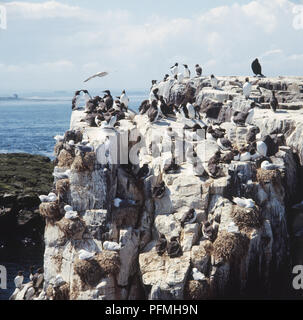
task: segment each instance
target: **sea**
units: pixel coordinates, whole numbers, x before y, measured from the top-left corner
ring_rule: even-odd
[[[58,135],[62,135],[68,130],[70,125],[71,109],[73,92],[63,91],[58,92],[28,93],[18,96],[18,99],[13,99],[4,95],[0,94],[0,153],[25,153],[43,155],[48,157],[53,160],[54,156],[53,152],[55,143],[54,136]],[[0,265],[6,266],[7,272],[7,290],[0,289],[0,300],[8,300],[15,289],[14,282],[14,278],[19,270],[25,271],[25,283],[29,281],[29,267],[33,265],[38,267],[43,265],[43,252],[34,252],[23,254],[19,257],[14,257],[5,261],[0,261]],[[130,99],[129,108],[137,112],[142,101],[148,97],[148,92],[139,91],[127,92]],[[118,96],[119,92],[112,92],[112,96]],[[92,96],[97,95],[97,92],[90,92]],[[25,260],[25,256],[30,258]]]
[[[45,93],[38,95],[32,95],[28,94],[17,99],[6,99],[2,100],[0,95],[0,153],[26,153],[43,155],[53,159],[53,151],[55,143],[54,136],[58,135],[62,135],[69,129],[71,113],[71,102],[73,94],[63,93]],[[145,92],[129,92],[130,103],[129,107],[137,111],[141,103],[149,95]],[[112,95],[115,96],[119,94],[113,92]]]

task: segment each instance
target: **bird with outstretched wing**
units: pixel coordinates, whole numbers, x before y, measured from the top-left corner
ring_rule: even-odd
[[[110,73],[106,72],[99,72],[95,74],[90,77],[83,82],[88,82],[88,81],[97,77],[101,77],[100,78],[108,75]]]

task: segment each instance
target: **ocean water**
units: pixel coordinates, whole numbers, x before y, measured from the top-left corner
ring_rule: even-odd
[[[48,98],[44,95],[43,97],[36,96],[18,100],[0,100],[0,153],[27,153],[44,155],[53,158],[53,149],[55,144],[54,135],[63,135],[65,131],[69,129],[71,110],[71,104],[72,96],[57,96],[54,94],[48,94]],[[129,93],[130,103],[129,107],[137,111],[140,104],[146,98],[147,94],[139,91],[134,93]],[[113,93],[113,96],[117,94]]]
[[[42,95],[29,96],[15,100],[0,100],[0,153],[23,153],[38,154],[47,156],[53,159],[53,151],[55,143],[54,136],[58,134],[63,135],[69,128],[70,122],[72,93],[70,96],[62,94],[50,93],[45,93]],[[4,265],[7,269],[8,277],[8,290],[0,290],[0,300],[7,300],[15,289],[13,280],[18,271],[24,271],[25,278],[24,283],[28,282],[29,267],[33,265],[38,267],[43,265],[43,253],[34,251],[32,252],[23,253],[19,256],[15,256],[4,261],[0,261],[0,265]],[[147,97],[147,93],[141,92],[130,92],[128,95],[130,99],[130,103],[129,107],[137,111],[140,104]],[[119,94],[113,92],[113,97]],[[97,95],[92,92],[91,95]]]

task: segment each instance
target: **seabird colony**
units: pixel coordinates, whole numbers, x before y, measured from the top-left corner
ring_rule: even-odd
[[[266,171],[273,170],[284,170],[282,166],[273,164],[270,158],[278,151],[279,142],[272,135],[260,136],[258,127],[248,126],[247,121],[252,115],[257,104],[251,99],[251,109],[246,112],[234,111],[231,117],[231,126],[247,128],[247,144],[240,148],[232,143],[225,128],[221,126],[222,122],[214,119],[213,115],[218,113],[216,106],[212,106],[208,111],[202,113],[201,106],[192,93],[185,93],[180,103],[176,104],[170,101],[170,91],[173,85],[177,85],[183,83],[185,79],[191,79],[192,74],[187,64],[183,64],[183,73],[179,69],[179,63],[175,63],[170,69],[170,74],[166,74],[161,82],[153,81],[148,99],[144,100],[139,107],[139,114],[147,115],[146,119],[152,127],[155,123],[166,122],[168,126],[164,138],[175,139],[176,134],[170,124],[176,122],[180,123],[184,130],[186,139],[190,141],[208,140],[217,144],[218,149],[206,164],[201,162],[195,149],[190,152],[185,150],[187,162],[192,165],[193,173],[202,179],[216,179],[224,176],[222,169],[222,164],[228,165],[235,161],[255,161],[258,168]],[[103,95],[92,97],[87,90],[80,90],[76,92],[71,104],[73,110],[84,110],[85,115],[81,121],[92,127],[98,127],[102,130],[115,130],[119,125],[119,121],[126,119],[133,122],[136,114],[128,108],[130,100],[124,89],[119,97],[113,97],[110,90],[104,90]],[[63,136],[55,136],[57,153],[65,149],[71,157],[79,156],[84,157],[88,154],[94,152],[94,147],[84,140],[80,131],[69,131]],[[182,255],[182,251],[179,238],[173,236],[167,240],[164,234],[159,234],[156,250],[158,254],[162,255],[166,252],[172,258]],[[119,165],[126,172],[134,176],[140,183],[151,175],[151,171],[147,163],[137,170],[132,164]],[[166,174],[174,174],[180,171],[181,165],[174,156],[168,160],[164,158],[161,167]],[[166,194],[167,188],[164,181],[159,181],[151,187],[151,196],[155,199],[162,199]],[[246,209],[255,209],[255,202],[251,199],[231,197],[231,201],[237,206]],[[115,198],[112,204],[113,208],[120,209],[139,205],[131,199],[125,199]],[[181,227],[196,222],[197,214],[194,208],[190,208],[181,219]],[[59,192],[46,195],[40,195],[41,203],[54,203],[60,200],[64,201]],[[208,239],[213,239],[216,232],[208,221],[204,221],[202,231],[204,236]],[[65,218],[69,220],[78,219],[78,213],[69,205],[64,205]],[[107,240],[112,240],[109,234],[103,245],[106,250],[119,251],[121,245]],[[60,171],[55,168],[54,173],[57,182],[69,178],[72,170]],[[220,90],[220,81],[212,74],[208,79],[208,86],[214,90]],[[248,101],[252,90],[252,85],[247,77],[243,87],[243,95]],[[263,77],[261,65],[257,59],[252,64],[252,70],[256,76]],[[83,260],[91,260],[96,253],[80,250],[78,259]],[[273,91],[270,107],[275,112],[278,106],[278,101]],[[22,286],[23,275],[20,271],[15,280],[17,289]],[[195,64],[195,78],[200,78],[202,74],[202,66]],[[106,76],[107,72],[99,72],[86,80]],[[107,153],[110,146],[108,138],[105,142]],[[230,230],[237,232],[236,226],[230,226]],[[195,272],[194,277],[200,279],[201,275]],[[234,171],[229,168],[228,173],[232,176]]]

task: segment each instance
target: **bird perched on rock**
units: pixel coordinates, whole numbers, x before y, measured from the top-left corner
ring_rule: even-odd
[[[107,109],[107,110],[111,109],[113,107],[113,103],[114,101],[112,96],[110,90],[107,90],[103,91],[105,94],[103,98],[105,105],[106,103]]]
[[[78,252],[78,256],[80,260],[90,260],[94,257],[96,253],[93,253],[83,249],[82,249]]]
[[[191,74],[190,69],[189,71],[188,65],[184,64],[183,65],[185,69],[184,72],[184,78],[190,78]]]
[[[228,151],[232,149],[232,144],[230,140],[226,138],[219,138],[217,141],[218,146],[224,151]]]
[[[164,79],[163,77],[163,82],[166,82],[168,80],[169,76],[169,74],[165,74]]]
[[[78,212],[74,211],[67,211],[65,214],[65,219],[72,220],[74,220],[78,218],[79,216],[78,217]]]
[[[266,157],[267,155],[267,151],[268,149],[266,143],[263,141],[259,141],[256,143],[257,151],[261,156]]]
[[[271,170],[284,169],[284,166],[283,165],[279,165],[273,164],[266,160],[267,161],[263,161],[261,165],[261,169],[266,170]]]
[[[243,86],[243,95],[244,95],[246,99],[248,99],[250,95],[252,90],[252,86],[250,82],[249,83],[249,78],[246,78],[245,80],[245,84]]]
[[[211,83],[212,88],[216,89],[218,86],[218,80],[212,73],[210,81]]]
[[[202,68],[198,65],[200,64],[196,64],[195,69],[196,67],[196,71],[197,77],[201,77],[202,75]]]
[[[14,279],[14,283],[16,288],[21,289],[22,287],[22,285],[24,280],[24,276],[22,271],[19,271],[17,275]]]
[[[161,256],[165,253],[167,246],[167,240],[164,234],[160,233],[159,236],[158,240],[156,244],[156,251],[159,256]]]
[[[209,221],[205,221],[204,223],[203,221],[202,231],[203,237],[210,240],[211,241],[213,241],[215,238],[216,234],[215,230]]]
[[[172,75],[175,76],[178,74],[178,63],[174,63],[176,64],[170,68]]]
[[[195,222],[197,217],[197,215],[195,209],[191,208],[193,209],[191,209],[184,214],[180,222],[181,222],[181,226],[184,227],[184,225],[189,224],[191,224]]]
[[[277,99],[275,95],[275,91],[273,89],[272,93],[272,97],[270,102],[270,106],[273,112],[276,112],[277,109],[279,104]]]
[[[233,197],[233,202],[240,207],[245,208],[255,208],[255,202],[251,199],[241,198],[237,197]]]
[[[121,250],[121,245],[115,242],[105,241],[103,244],[103,249],[109,251],[117,251]]]
[[[153,100],[149,109],[147,113],[150,123],[154,123],[158,121],[160,114],[159,106],[157,101],[155,100]]]
[[[154,88],[156,89],[151,90],[149,98],[149,102],[151,105],[154,100],[158,101],[159,99],[158,92],[159,94],[159,88]]]
[[[153,192],[152,193],[154,198],[160,199],[163,198],[164,195],[166,190],[165,182],[163,181],[157,185],[153,188]]]
[[[142,180],[146,178],[150,175],[150,170],[148,164],[144,164],[139,170],[136,176],[137,176],[137,179]]]
[[[127,91],[123,90],[121,96],[120,95],[120,100],[121,104],[123,104],[126,108],[127,110],[129,102],[129,98],[127,97],[126,92]]]
[[[172,237],[170,240],[170,242],[167,247],[167,252],[170,258],[176,258],[182,255],[182,249],[178,240],[178,237]]]
[[[191,119],[196,119],[196,112],[195,108],[192,104],[188,102],[186,105],[187,112],[188,114],[188,118]]]
[[[235,150],[233,150],[225,154],[222,158],[222,162],[228,164],[229,164],[233,161],[235,161],[235,156],[236,158],[239,154],[239,151]]]
[[[245,126],[245,123],[247,118],[251,112],[253,112],[254,109],[252,109],[248,112],[245,112],[235,111],[232,117],[231,116],[231,121],[234,125],[239,126]]]
[[[219,151],[217,151],[213,157],[211,157],[208,163],[208,170],[211,176],[215,178],[219,174],[220,170],[220,168],[219,164],[221,156],[221,152]]]
[[[262,73],[262,69],[261,64],[260,64],[258,59],[255,59],[252,63],[251,68],[252,66],[252,70],[256,76],[259,76],[264,77],[264,75]]]
[[[192,272],[192,276],[195,281],[202,281],[206,279],[205,275],[199,271],[198,270],[197,268],[193,268]]]

